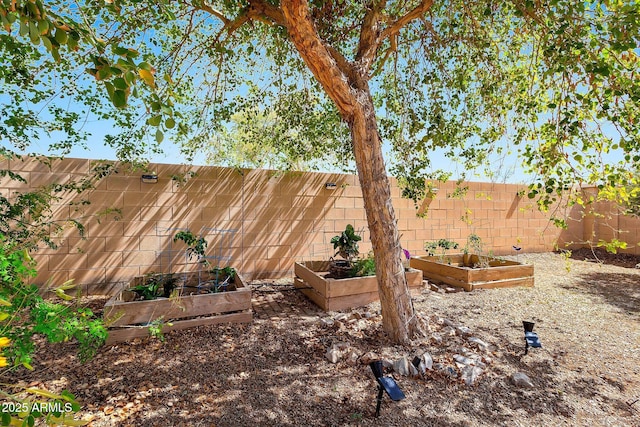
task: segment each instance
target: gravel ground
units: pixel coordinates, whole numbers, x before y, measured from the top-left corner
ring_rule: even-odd
[[[632,260],[621,266],[593,262],[594,257],[574,253],[575,260],[555,254],[523,254],[518,259],[535,265],[535,287],[490,290],[442,294],[425,289],[414,301],[416,310],[429,320],[430,332],[411,346],[394,346],[381,333],[379,303],[345,313],[323,313],[292,289],[288,280],[254,284],[254,296],[268,296],[287,311],[278,317],[257,316],[251,325],[201,327],[167,334],[164,344],[148,338],[102,348],[95,359],[81,365],[74,356],[74,345],[46,346],[37,355],[35,371],[1,381],[16,381],[57,391],[65,387],[76,395],[84,408],[80,414],[95,426],[243,426],[248,425],[307,426],[375,425],[392,426],[640,426],[640,314],[640,271]],[[370,369],[364,362],[372,353],[391,361],[427,351],[445,368],[451,367],[457,378],[434,369],[419,379],[393,374],[407,398],[397,403],[384,398],[380,418],[374,418],[376,387]],[[477,356],[485,365],[472,386],[462,380],[452,356],[464,353]],[[532,320],[544,346],[525,355],[521,320]],[[472,335],[490,345],[486,351],[471,346],[466,336],[454,335],[449,325],[469,327]],[[329,363],[324,353],[336,343],[347,349],[338,363]],[[531,378],[532,388],[514,386],[510,377],[519,371]]]

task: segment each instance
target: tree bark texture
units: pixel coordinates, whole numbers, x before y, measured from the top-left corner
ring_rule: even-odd
[[[390,184],[385,168],[380,137],[378,130],[373,101],[365,74],[366,68],[349,63],[321,41],[316,32],[308,8],[307,2],[303,0],[283,0],[281,4],[290,38],[303,59],[329,96],[335,103],[351,131],[352,143],[376,263],[376,272],[381,303],[384,330],[393,341],[400,343],[408,342],[421,328],[414,311],[402,263],[402,254],[394,211],[392,204]]]

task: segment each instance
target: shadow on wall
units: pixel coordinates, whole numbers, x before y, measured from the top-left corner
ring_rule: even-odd
[[[356,175],[303,172],[283,172],[183,165],[151,164],[148,170],[134,169],[128,165],[115,163],[116,173],[101,176],[93,189],[80,195],[71,192],[51,207],[56,219],[78,219],[86,226],[86,240],[70,229],[55,237],[61,243],[59,250],[42,249],[35,254],[39,272],[35,283],[61,283],[72,278],[98,292],[110,293],[112,285],[130,281],[132,277],[163,269],[178,262],[179,252],[170,253],[180,247],[170,245],[172,234],[166,230],[188,229],[196,234],[215,235],[212,230],[235,230],[232,241],[220,245],[216,237],[208,238],[210,247],[206,254],[214,259],[226,261],[250,279],[290,276],[295,260],[325,260],[334,255],[330,239],[350,224],[362,231],[361,254],[368,254],[371,246],[360,186]],[[402,198],[396,181],[391,178],[391,189],[402,245],[413,254],[424,254],[424,242],[445,238],[464,244],[469,234],[477,233],[495,255],[514,254],[514,245],[522,246],[524,252],[538,252],[551,250],[560,235],[560,244],[582,242],[585,234],[585,224],[577,207],[573,207],[568,229],[561,232],[549,224],[549,214],[539,212],[531,200],[521,197],[521,186],[508,184],[470,183],[463,197],[456,196],[456,182],[442,183],[438,195],[425,200],[421,208],[427,216],[417,217],[414,202]],[[26,175],[30,185],[10,183],[0,177],[0,189],[14,193],[52,182],[60,183],[84,177],[99,165],[94,160],[64,159],[46,167],[34,161],[8,161],[9,169]],[[158,176],[157,182],[143,182],[141,176],[152,172]],[[635,232],[640,243],[640,225]],[[328,189],[326,183],[336,184]]]
[[[329,239],[349,223],[360,229],[366,228],[366,220],[361,209],[355,209],[360,190],[354,191],[355,177],[350,175],[294,172],[288,173],[260,170],[241,170],[212,167],[187,167],[176,165],[151,165],[158,176],[157,182],[147,183],[140,179],[143,172],[118,166],[118,173],[102,178],[90,192],[79,195],[71,194],[54,207],[55,215],[81,219],[86,228],[86,240],[71,232],[60,237],[60,249],[39,251],[36,257],[40,267],[36,283],[43,283],[52,278],[55,284],[73,278],[77,283],[86,284],[90,293],[109,293],[133,277],[151,272],[164,271],[171,267],[193,269],[198,267],[184,263],[184,243],[171,241],[178,230],[188,230],[205,236],[209,243],[206,253],[214,264],[229,265],[253,278],[283,276],[292,270],[294,261],[301,259],[326,259],[330,254]],[[325,185],[329,181],[337,185],[328,190]],[[90,204],[81,203],[81,199],[90,200]],[[79,206],[74,212],[69,206]]]

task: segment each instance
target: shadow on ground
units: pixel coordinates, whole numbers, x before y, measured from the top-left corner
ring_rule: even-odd
[[[631,273],[596,273],[583,274],[579,278],[577,288],[594,296],[601,298],[607,303],[614,306],[623,311],[630,314],[636,315],[640,315],[640,275]],[[570,288],[575,289],[575,287]]]

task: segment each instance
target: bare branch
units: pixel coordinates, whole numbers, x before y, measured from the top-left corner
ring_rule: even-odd
[[[383,58],[379,62],[376,70],[371,75],[376,75],[380,73],[384,67],[384,65],[388,59],[391,54],[397,51],[398,45],[397,34],[393,34],[390,39],[390,46],[385,52]]]
[[[201,1],[196,3],[190,3],[189,5],[197,9],[207,12],[212,15],[221,20],[225,27],[232,21],[228,18],[221,12],[213,8],[206,0]]]
[[[433,5],[433,0],[423,0],[419,5],[404,15],[393,22],[384,30],[380,36],[381,40],[389,37],[393,35],[398,33],[403,27],[413,20],[417,19],[424,15]]]
[[[219,39],[221,33],[225,32],[230,35],[247,22],[257,20],[270,25],[278,25],[285,26],[284,15],[280,9],[262,0],[249,0],[248,6],[243,9],[240,14],[234,18],[228,18],[221,12],[214,8],[204,0],[200,2],[194,2],[190,4],[194,8],[208,13],[219,19],[223,24],[222,30],[216,39]]]

